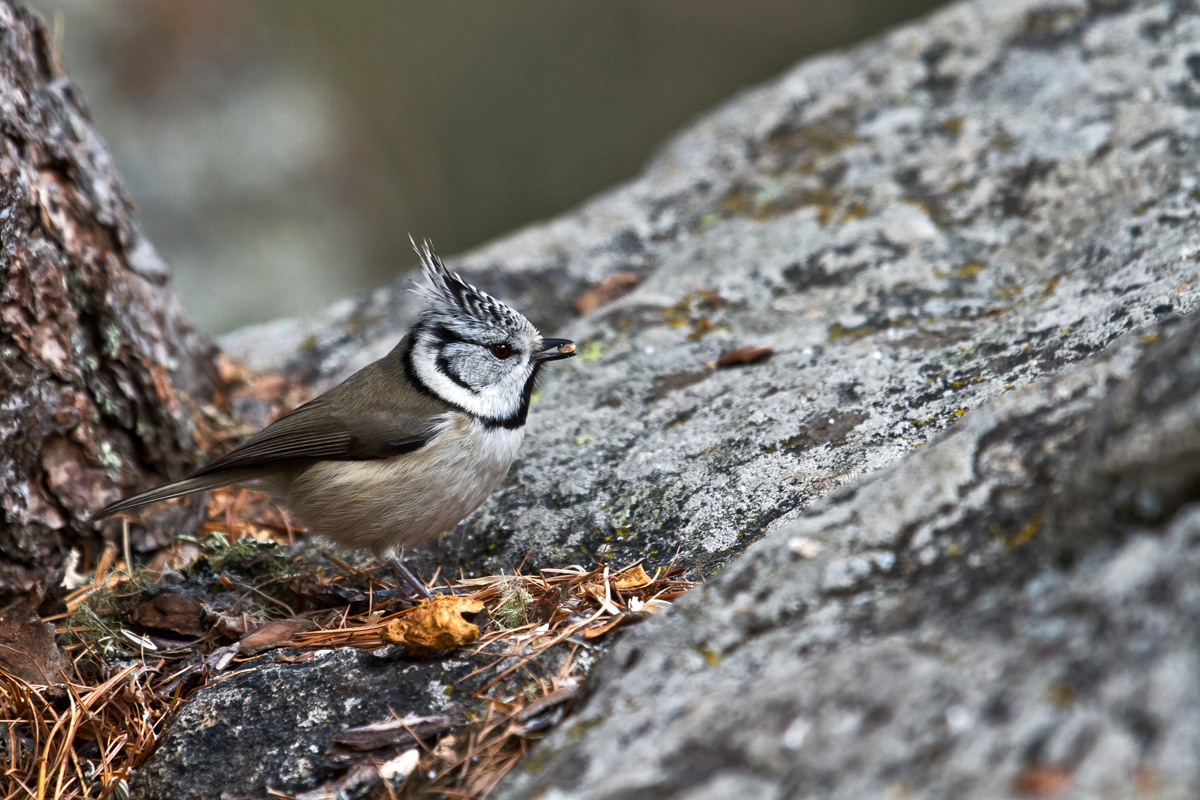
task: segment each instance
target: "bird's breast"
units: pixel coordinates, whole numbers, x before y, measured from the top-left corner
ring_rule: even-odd
[[[316,462],[294,481],[288,493],[288,505],[312,531],[351,547],[368,547],[380,553],[414,545],[444,533],[480,506],[502,481],[518,452],[524,436],[524,429],[487,428],[465,414],[449,413],[440,433],[419,450],[389,459]]]

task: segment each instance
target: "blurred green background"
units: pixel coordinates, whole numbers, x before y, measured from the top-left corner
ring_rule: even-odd
[[[941,5],[943,0],[518,0],[486,3],[367,0],[32,0],[51,26],[67,69],[82,87],[150,237],[175,272],[176,287],[202,328],[215,335],[250,322],[314,312],[333,300],[374,287],[414,264],[406,236],[430,237],[444,254],[459,252],[533,221],[565,211],[591,195],[636,175],[653,150],[691,118],[749,86],[777,75],[808,54],[849,44]]]

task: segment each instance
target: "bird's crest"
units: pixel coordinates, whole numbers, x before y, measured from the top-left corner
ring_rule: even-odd
[[[507,328],[520,328],[530,325],[523,315],[464,280],[456,273],[449,270],[435,251],[430,241],[426,239],[420,247],[410,235],[410,241],[420,260],[428,285],[416,284],[414,291],[432,303],[432,307],[424,313],[424,317],[446,317],[459,323],[470,322]]]

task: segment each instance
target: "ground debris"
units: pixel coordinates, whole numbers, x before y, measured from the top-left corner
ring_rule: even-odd
[[[479,638],[480,628],[468,620],[484,610],[484,603],[470,598],[447,595],[437,595],[424,601],[408,615],[391,621],[383,632],[383,641],[404,646],[409,654],[418,658],[425,657],[469,644]]]
[[[199,688],[234,675],[264,657],[276,662],[304,664],[322,649],[346,647],[373,650],[400,643],[406,658],[424,658],[459,649],[481,666],[460,683],[470,704],[435,717],[387,719],[344,731],[323,758],[333,778],[306,796],[346,790],[392,792],[378,796],[415,797],[431,793],[460,798],[483,797],[521,758],[532,740],[563,719],[591,661],[578,656],[593,640],[664,607],[692,585],[673,567],[648,572],[640,563],[620,570],[608,564],[442,581],[434,598],[416,605],[404,600],[376,601],[380,589],[398,594],[390,573],[368,560],[352,563],[308,545],[280,509],[264,496],[232,488],[213,492],[203,536],[182,537],[148,557],[148,567],[129,571],[119,547],[110,547],[82,571],[88,582],[60,598],[65,611],[43,620],[9,609],[0,620],[0,716],[9,721],[8,777],[30,795],[81,798],[120,794],[163,734],[169,717]]]
[[[17,606],[0,612],[0,670],[26,681],[43,684],[59,684],[73,676],[72,663],[56,645],[53,626],[40,620],[33,609]]]
[[[290,640],[294,634],[315,629],[317,625],[312,620],[304,619],[289,619],[287,620],[277,620],[264,624],[240,639],[240,652],[249,655],[255,654],[278,646],[283,642]]]
[[[759,363],[769,359],[774,353],[773,348],[765,347],[748,346],[722,352],[711,366],[715,368],[722,368],[730,366]]]
[[[588,289],[574,301],[573,305],[578,314],[585,315],[604,305],[613,301],[630,292],[638,285],[640,278],[635,272],[619,272],[610,275]]]

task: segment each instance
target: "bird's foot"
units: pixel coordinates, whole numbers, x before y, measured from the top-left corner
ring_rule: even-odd
[[[436,594],[454,594],[453,589],[449,587],[432,588],[425,584],[400,558],[395,558],[390,561],[391,568],[404,588],[378,590],[372,594],[374,598],[384,599],[401,598],[418,603],[432,598]]]

